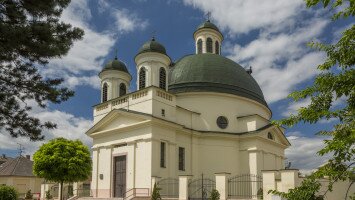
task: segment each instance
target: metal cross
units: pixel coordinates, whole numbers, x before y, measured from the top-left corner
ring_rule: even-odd
[[[207,20],[210,21],[211,13],[209,10],[206,14]]]
[[[156,30],[153,30],[152,33],[152,40],[154,40],[156,35]]]

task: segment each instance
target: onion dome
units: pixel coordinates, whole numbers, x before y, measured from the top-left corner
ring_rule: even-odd
[[[231,94],[251,99],[260,103],[268,107],[261,90],[258,84],[252,76],[246,72],[246,71],[243,67],[231,60],[222,56],[215,54],[196,54],[186,56],[177,61],[177,63],[171,68],[169,78],[169,92],[177,94],[177,93],[196,92],[214,92]]]
[[[219,32],[220,32],[218,28],[215,24],[211,23],[210,20],[208,20],[204,22],[197,27],[196,31],[202,29],[206,28],[213,29]]]
[[[109,70],[116,70],[124,72],[129,73],[125,64],[121,61],[116,58],[118,57],[115,57],[115,59],[108,62],[104,67],[102,71]]]
[[[153,52],[160,53],[166,55],[166,50],[164,46],[155,40],[154,36],[152,39],[143,44],[139,50],[138,54],[137,55],[142,53],[149,52]]]

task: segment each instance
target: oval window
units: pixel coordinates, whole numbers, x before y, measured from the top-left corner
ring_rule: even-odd
[[[227,118],[223,116],[219,116],[217,119],[217,124],[219,128],[224,129],[228,126],[228,120]]]

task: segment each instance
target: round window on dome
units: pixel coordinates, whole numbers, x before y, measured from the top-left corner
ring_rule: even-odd
[[[223,116],[219,116],[217,119],[217,124],[219,128],[223,129],[227,128],[228,124],[228,120],[227,118]]]

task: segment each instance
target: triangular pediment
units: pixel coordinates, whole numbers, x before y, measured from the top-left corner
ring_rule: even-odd
[[[116,130],[128,127],[132,127],[132,126],[140,124],[143,122],[150,120],[150,116],[145,116],[144,113],[140,114],[127,111],[119,110],[113,110],[109,113],[92,127],[92,128],[87,131],[86,134],[90,136],[90,135],[101,132],[112,130]]]
[[[284,134],[283,128],[282,127],[278,127],[275,125],[273,125],[271,126],[263,131],[262,131],[258,134],[261,134],[259,135],[266,139],[270,139],[268,137],[268,133],[272,133],[271,134],[273,138],[272,140],[277,143],[287,146],[289,146],[291,145],[287,139]]]

